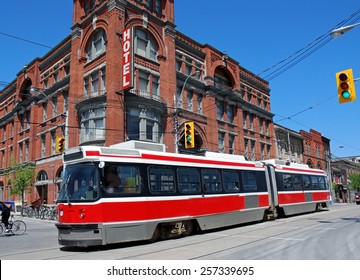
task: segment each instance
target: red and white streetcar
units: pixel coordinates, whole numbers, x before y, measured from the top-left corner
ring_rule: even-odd
[[[325,173],[321,170],[311,169],[305,165],[293,164],[287,165],[283,162],[273,160],[261,162],[248,161],[242,156],[207,152],[202,156],[167,153],[164,145],[135,141],[129,141],[108,147],[90,146],[83,146],[67,150],[63,154],[65,169],[62,186],[58,199],[59,222],[57,223],[59,244],[67,246],[91,246],[139,240],[153,240],[175,236],[187,236],[195,230],[206,230],[308,212],[312,212],[319,208],[328,208],[330,195]]]

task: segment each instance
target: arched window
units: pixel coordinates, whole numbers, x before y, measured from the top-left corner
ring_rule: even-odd
[[[215,85],[216,88],[223,89],[230,89],[232,86],[231,80],[228,74],[225,70],[221,68],[217,68],[214,75]]]
[[[87,62],[88,62],[94,59],[106,51],[106,34],[104,30],[100,28],[101,29],[96,30],[95,32],[90,39],[86,48],[87,58]]]
[[[158,50],[158,46],[155,40],[151,34],[143,29],[139,28],[135,29],[135,52],[136,54],[147,58],[151,60],[157,61]]]

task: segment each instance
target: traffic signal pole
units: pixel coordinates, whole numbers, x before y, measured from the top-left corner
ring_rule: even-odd
[[[175,153],[178,153],[178,142],[179,140],[178,135],[179,131],[178,126],[178,104],[177,91],[174,96],[174,139]],[[200,73],[200,71],[199,70],[189,74],[186,78],[183,84],[182,88],[180,92],[180,96],[182,97],[182,94],[185,88],[187,82],[189,78],[195,75]]]

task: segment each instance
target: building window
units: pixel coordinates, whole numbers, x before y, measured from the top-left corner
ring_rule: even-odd
[[[57,109],[58,104],[57,99],[58,101],[57,97],[53,97],[51,101],[52,106],[53,104],[52,109],[52,117],[56,117],[57,115],[58,107]]]
[[[263,119],[259,118],[259,133],[262,134],[263,134]]]
[[[246,159],[249,159],[249,152],[248,154],[249,148],[249,141],[248,139],[244,139],[244,155]]]
[[[255,146],[256,142],[255,140],[251,140],[251,160],[256,160],[255,153]]]
[[[225,70],[221,68],[217,68],[215,72],[214,78],[215,80],[215,87],[220,89],[225,90],[230,89],[232,86],[230,78],[228,74]]]
[[[160,81],[159,77],[152,75],[152,86],[151,91],[153,95],[157,95],[158,96],[160,92],[159,89],[160,88],[159,83],[159,79]]]
[[[218,100],[216,101],[217,109],[217,119],[219,120],[223,120],[224,110],[223,106],[224,106],[223,102]]]
[[[135,28],[135,52],[136,54],[152,60],[157,62],[158,47],[155,40],[150,33],[142,29],[137,28],[136,30]]]
[[[266,159],[265,156],[265,144],[263,143],[261,143],[261,160],[265,160]]]
[[[182,55],[180,54],[176,54],[176,71],[181,72],[182,72],[182,66],[183,62],[182,59]]]
[[[6,133],[6,125],[4,125],[3,128],[3,141],[6,141],[6,136],[7,138]]]
[[[105,94],[106,90],[106,69],[105,67],[100,70],[101,75],[100,90],[100,94]]]
[[[45,134],[41,136],[41,157],[44,157],[46,154],[46,136]]]
[[[223,132],[219,132],[218,135],[218,143],[219,151],[220,153],[224,153],[225,151],[225,133]]]
[[[81,133],[80,137],[82,144],[83,142],[103,140],[105,139],[105,108],[96,108],[98,109],[93,109],[82,113],[81,116]]]
[[[94,97],[105,94],[106,90],[105,86],[106,82],[106,76],[105,67],[101,68],[103,69],[98,69],[91,73],[85,77],[84,78],[84,96],[85,98]],[[90,92],[89,89],[89,84],[90,86]],[[99,75],[100,77],[100,82],[99,79]]]
[[[95,5],[95,0],[86,0],[85,3],[84,8],[85,14],[89,14],[87,13],[91,12]]]
[[[193,93],[191,91],[187,91],[187,110],[192,111],[193,109]]]
[[[252,130],[253,130],[253,116],[251,113],[249,116],[249,129]]]
[[[99,29],[97,30],[96,30],[92,37],[91,37],[86,49],[87,55],[87,62],[91,61],[99,56],[106,51],[106,34],[104,30],[103,29]]]
[[[21,143],[23,142],[19,143],[19,163],[23,163],[23,143]]]
[[[143,140],[150,141],[158,143],[162,143],[163,131],[162,123],[163,123],[162,117],[160,113],[155,112],[145,108],[141,109],[137,108],[128,108],[127,129],[127,135],[129,140]]]
[[[91,74],[91,94],[89,95],[93,96],[96,96],[99,90],[98,76],[98,72],[96,70],[95,72]]]
[[[148,93],[150,90],[149,91],[150,78],[150,74],[146,72],[142,71],[139,70],[139,79],[138,77],[139,84],[138,88],[140,91]]]
[[[1,150],[2,160],[1,158],[2,167],[5,167],[5,151],[3,150]]]
[[[234,148],[235,140],[234,142],[235,136],[233,135],[229,135],[229,154],[234,154],[235,152],[235,146]]]
[[[56,152],[55,150],[56,142],[56,136],[55,131],[51,131],[51,153],[53,156]]]
[[[202,108],[202,102],[203,98],[201,94],[198,94],[197,97],[197,112],[198,114],[202,114],[203,113]]]
[[[58,82],[59,78],[59,74],[57,70],[56,72],[53,73],[53,77],[54,83]]]
[[[29,160],[29,140],[26,140],[25,143],[25,161],[28,162]]]
[[[182,108],[183,104],[182,97],[182,88],[178,86],[177,88],[176,97],[176,107],[178,108]]]
[[[247,112],[243,112],[243,128],[246,129],[247,127]]]
[[[229,123],[233,123],[234,120],[233,107],[232,105],[227,104],[227,118]]]
[[[47,103],[43,103],[43,121],[44,123],[47,119]]]

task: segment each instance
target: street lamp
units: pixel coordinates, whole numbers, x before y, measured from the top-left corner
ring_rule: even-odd
[[[174,98],[174,130],[175,132],[174,139],[175,153],[178,153],[178,116],[177,112],[178,104],[177,93],[175,93]],[[200,73],[201,71],[198,70],[194,72],[189,74],[186,78],[183,84],[182,88],[180,92],[180,96],[182,96],[182,94],[185,88],[187,82],[189,78]]]
[[[353,24],[351,25],[345,26],[335,29],[330,32],[330,36],[334,37],[332,38],[337,38],[350,30],[355,27],[360,25],[360,23],[355,23],[357,24]]]

